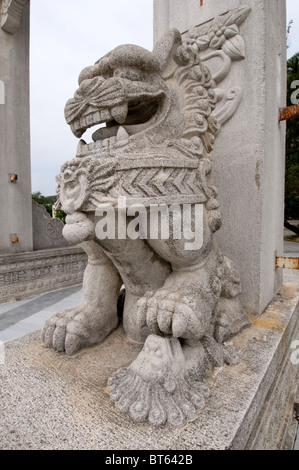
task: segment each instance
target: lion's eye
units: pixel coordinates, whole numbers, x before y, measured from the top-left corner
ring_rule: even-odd
[[[132,69],[118,69],[114,71],[114,76],[117,77],[127,79],[133,81],[142,81],[143,79],[143,75],[141,71]]]

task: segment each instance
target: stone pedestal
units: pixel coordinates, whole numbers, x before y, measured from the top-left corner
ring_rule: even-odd
[[[242,301],[249,314],[261,314],[281,286],[282,278],[281,271],[275,269],[275,257],[282,255],[283,243],[284,185],[285,123],[279,123],[279,108],[285,107],[286,85],[286,12],[285,1],[261,0],[204,0],[203,7],[198,0],[154,0],[155,30],[155,42],[169,29],[176,28],[187,34],[195,26],[207,23],[212,19],[233,9],[250,6],[251,12],[240,26],[240,33],[245,42],[246,48],[232,64],[229,74],[221,84],[222,88],[236,87],[242,91],[242,99],[233,116],[225,123],[216,139],[213,155],[213,176],[223,216],[224,224],[217,236],[221,250],[235,263],[241,273],[243,290]],[[228,45],[233,56],[239,44],[233,37]],[[217,68],[221,62],[218,57]]]
[[[0,197],[1,201],[0,218],[0,253],[8,254],[33,251],[32,223],[31,180],[30,151],[30,125],[29,102],[29,2],[22,0],[3,1],[1,5],[0,42]]]
[[[299,279],[293,278],[293,273],[286,273],[287,278],[282,289],[261,317],[252,317],[253,327],[242,332],[233,342],[244,353],[240,365],[217,367],[206,382],[212,392],[205,409],[199,412],[197,417],[179,429],[165,427],[156,429],[146,424],[132,423],[128,417],[120,412],[111,401],[107,389],[107,378],[120,367],[131,363],[143,347],[124,336],[121,326],[109,336],[101,345],[81,351],[72,357],[47,349],[42,345],[40,331],[5,344],[0,363],[0,403],[5,404],[1,411],[0,430],[0,449],[81,449],[113,450],[116,456],[120,450],[212,450],[243,449],[286,450],[293,448],[297,426],[294,414],[294,405],[298,380],[298,349],[294,347],[299,337],[299,319],[297,306],[299,298]]]

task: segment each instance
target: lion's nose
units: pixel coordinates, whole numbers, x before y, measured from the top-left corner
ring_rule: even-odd
[[[79,93],[83,96],[87,96],[89,95],[105,81],[104,78],[100,77],[95,77],[91,79],[85,79],[81,84],[79,89]]]

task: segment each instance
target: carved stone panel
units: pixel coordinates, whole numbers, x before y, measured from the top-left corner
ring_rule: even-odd
[[[52,218],[47,212],[44,206],[40,205],[33,201],[32,203],[33,225],[33,242],[34,250],[38,250],[63,247],[69,245],[67,241],[63,237],[62,233],[64,225],[62,221],[59,219]]]
[[[229,76],[235,61],[241,61],[245,59],[246,55],[246,46],[240,28],[243,23],[247,18],[251,10],[247,5],[230,11],[224,15],[220,15],[204,24],[194,28],[185,33],[183,41],[186,45],[193,47],[199,54],[201,61],[207,65],[211,71],[214,80],[216,84],[216,89],[217,105],[213,115],[217,120],[219,128],[233,116],[242,100],[244,83],[236,82],[230,88],[224,80]]]
[[[0,304],[11,301],[24,299],[66,287],[78,285],[83,281],[83,275],[87,262],[87,258],[82,249],[75,247],[64,248],[49,250],[45,250],[29,253],[0,256]]]
[[[2,0],[1,4],[0,17],[0,25],[2,29],[9,33],[14,34],[18,29],[22,20],[23,10],[24,7],[29,0]]]

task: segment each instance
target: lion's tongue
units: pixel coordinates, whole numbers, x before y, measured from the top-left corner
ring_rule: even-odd
[[[104,127],[97,130],[92,136],[94,142],[101,140],[109,139],[110,138],[116,136],[116,140],[119,141],[124,141],[128,140],[129,136],[128,132],[126,131],[124,127],[120,126],[115,126],[111,127]]]
[[[128,114],[128,103],[126,103],[119,106],[117,106],[111,109],[111,114],[114,119],[117,123],[122,124],[125,122]]]
[[[116,126],[112,126],[114,127],[104,127],[100,128],[95,132],[93,133],[92,138],[94,142],[107,139],[117,135],[117,131],[118,127]]]

